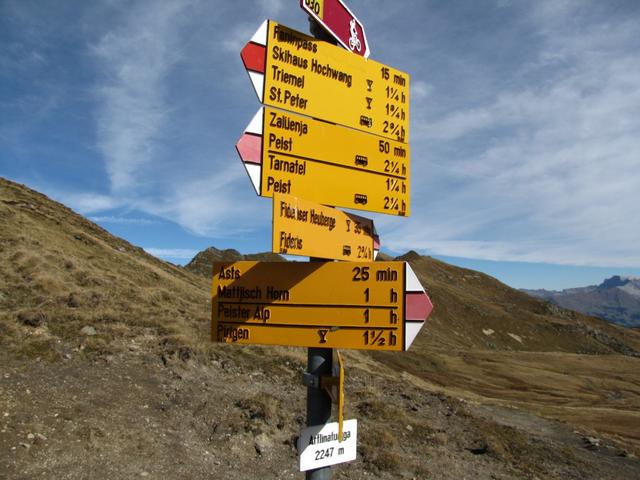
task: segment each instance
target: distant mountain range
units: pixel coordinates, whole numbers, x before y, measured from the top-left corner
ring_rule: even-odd
[[[616,276],[606,279],[601,285],[567,289],[560,291],[553,291],[541,289],[535,290],[521,290],[531,295],[551,302],[559,306],[589,315],[598,317],[626,327],[640,327],[640,277]]]

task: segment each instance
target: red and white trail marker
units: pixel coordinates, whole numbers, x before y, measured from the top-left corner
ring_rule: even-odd
[[[406,283],[405,294],[405,316],[404,320],[405,334],[405,339],[404,350],[408,350],[411,345],[433,310],[433,305],[429,297],[425,291],[417,277],[407,261],[405,264],[405,279]]]
[[[358,55],[368,58],[370,51],[365,32],[363,26],[342,0],[300,0],[300,5],[303,10],[319,24],[346,49]]]
[[[262,109],[259,109],[236,144],[236,148],[257,195],[261,195],[262,150],[263,134],[263,116]]]
[[[266,67],[266,53],[268,26],[268,22],[266,19],[241,51],[241,58],[249,76],[256,93],[261,103],[263,102],[264,92],[264,84],[265,80],[264,76]]]

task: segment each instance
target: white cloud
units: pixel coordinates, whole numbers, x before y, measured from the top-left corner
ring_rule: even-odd
[[[640,59],[638,53],[637,19],[586,18],[584,2],[553,2],[535,2],[535,27],[543,40],[536,57],[527,61],[508,88],[497,92],[478,106],[452,109],[441,118],[424,117],[414,127],[412,157],[419,158],[422,151],[435,161],[429,173],[423,165],[413,169],[421,175],[437,176],[429,181],[436,191],[418,191],[419,208],[413,208],[414,220],[382,239],[393,248],[409,248],[413,245],[439,254],[496,260],[515,260],[587,265],[640,265],[640,212]],[[451,154],[450,158],[440,160],[430,152],[434,149]]]
[[[496,125],[500,119],[494,109],[496,107],[453,112],[441,120],[428,123],[419,123],[416,127],[416,134],[422,136],[439,140],[453,140],[473,131],[491,127]]]
[[[442,241],[429,239],[419,234],[406,234],[402,237],[394,236],[383,247],[400,253],[409,250],[416,250],[424,254],[450,256],[454,257],[496,261],[513,261],[537,263],[549,263],[550,258],[555,265],[600,266],[627,268],[631,265],[640,265],[640,254],[624,255],[608,246],[601,246],[599,250],[587,252],[583,250],[576,250],[574,246],[566,243],[517,242],[503,241],[447,240]],[[594,261],[594,251],[598,254]]]
[[[198,250],[191,249],[171,248],[164,248],[144,247],[144,250],[151,255],[155,256],[159,258],[167,259],[171,259],[190,260],[198,253]]]
[[[113,216],[91,216],[89,220],[99,223],[118,224],[122,224],[141,225],[143,226],[159,224],[161,222],[154,220],[142,218],[119,217]]]
[[[96,93],[101,103],[97,117],[98,145],[104,156],[112,188],[116,192],[137,188],[141,180],[138,176],[139,170],[153,161],[158,152],[158,144],[162,137],[171,108],[167,101],[166,78],[174,64],[180,59],[181,51],[177,44],[177,38],[181,24],[181,15],[191,2],[185,0],[169,2],[139,2],[134,5],[122,26],[107,33],[92,47],[92,51],[99,64],[105,77],[103,82],[97,89]]]
[[[261,208],[266,209],[268,204],[255,197],[250,186],[250,182],[241,166],[234,164],[205,177],[178,184],[167,194],[172,201],[159,204],[144,203],[145,210],[164,217],[173,219],[178,223],[195,234],[206,236],[228,237],[249,231],[251,224],[256,224],[255,219]]]
[[[235,54],[239,55],[242,49],[249,41],[258,29],[260,25],[258,24],[250,24],[243,23],[233,26],[222,41],[222,45],[224,49]]]
[[[116,208],[121,205],[120,201],[108,195],[78,192],[63,192],[46,188],[40,191],[50,191],[50,195],[57,200],[82,214],[90,214],[95,212],[99,212]]]
[[[233,146],[234,137],[225,136],[229,107],[227,98],[222,98],[221,88],[231,88],[235,78],[242,70],[239,54],[241,46],[249,40],[259,23],[249,25],[236,22],[214,35],[207,33],[221,19],[208,16],[217,11],[221,15],[229,15],[229,5],[217,6],[193,0],[178,0],[160,3],[141,0],[125,11],[119,24],[109,30],[91,49],[100,71],[96,93],[100,106],[97,112],[98,147],[104,158],[113,196],[130,207],[174,221],[197,235],[227,236],[247,230],[253,213],[238,201],[251,192],[250,186]],[[208,76],[207,91],[195,90],[200,75]],[[223,113],[215,117],[206,116],[210,108]],[[246,97],[252,97],[250,82],[246,79]],[[274,8],[283,5],[278,1],[268,3]],[[179,78],[187,68],[192,68],[189,75]],[[176,86],[176,77],[185,82]],[[203,125],[203,117],[211,123]]]
[[[377,222],[384,246],[482,258],[590,264],[638,262],[639,226],[640,79],[638,17],[606,2],[564,1],[513,2],[497,0],[501,11],[459,2],[438,10],[416,0],[392,6],[380,0],[354,1],[353,9],[366,24],[374,58],[411,73],[412,216],[408,219],[386,219]],[[81,170],[72,170],[76,156],[85,160],[86,150],[65,157],[68,151],[47,140],[53,151],[30,155],[49,167],[73,180],[89,174],[99,193],[91,194],[76,184],[76,193],[62,192],[55,196],[83,213],[94,214],[122,206],[176,221],[195,234],[221,237],[265,230],[270,221],[269,200],[255,197],[232,145],[258,106],[238,54],[266,15],[305,32],[306,20],[298,6],[279,0],[259,2],[250,8],[239,2],[204,2],[200,0],[134,1],[87,6],[89,21],[82,31],[91,44],[92,71],[81,70],[86,58],[76,54],[60,71],[79,69],[78,81],[67,89],[82,99],[74,106],[83,107],[83,78],[94,78],[96,144],[109,179],[108,189],[98,183],[103,171],[89,157]],[[12,122],[0,129],[1,138],[32,152],[41,137],[34,134],[28,143]],[[42,116],[62,126],[71,117],[86,119],[86,113],[52,103]],[[27,65],[37,69],[41,54],[47,62],[64,58],[44,41],[13,56],[35,51]],[[35,117],[45,103],[33,94],[19,106],[14,99],[3,100]],[[68,31],[61,31],[57,49],[68,48]],[[55,134],[68,143],[72,126]],[[65,15],[54,9],[59,18],[55,25],[64,25]],[[408,18],[402,9],[416,13]]]
[[[419,80],[411,84],[410,88],[412,99],[417,100],[422,100],[429,96],[433,92],[433,87],[424,81]]]
[[[273,16],[279,13],[283,10],[285,6],[285,0],[262,0],[261,4],[264,14]],[[287,2],[286,5],[291,8],[290,2]]]

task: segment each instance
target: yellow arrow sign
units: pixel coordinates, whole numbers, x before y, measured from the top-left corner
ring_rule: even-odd
[[[391,350],[404,350],[409,346],[431,310],[431,304],[413,273],[405,262],[342,263],[338,262],[314,263],[279,263],[241,261],[228,263],[215,263],[212,290],[212,337],[214,341],[244,344],[274,344],[313,347]]]
[[[410,212],[409,169],[409,146],[403,143],[364,133],[351,129],[264,106],[255,116],[235,145],[259,195],[270,197],[278,193],[289,194],[323,204],[396,215],[408,216]]]
[[[288,195],[275,193],[273,199],[272,252],[340,260],[371,261],[379,247],[378,240],[372,220],[348,213],[329,207]]]
[[[386,178],[395,178],[407,181],[409,174],[409,161],[410,155],[409,146],[400,142],[386,139],[378,136],[365,134],[358,131],[268,107],[264,107],[262,111],[263,115],[263,159],[268,160],[270,154],[276,154],[282,157],[289,157],[322,162],[360,171],[380,174]]]
[[[267,105],[281,108],[403,142],[408,143],[409,107],[409,74],[351,53],[341,48],[313,38],[272,21],[264,23],[240,53],[261,102]]]

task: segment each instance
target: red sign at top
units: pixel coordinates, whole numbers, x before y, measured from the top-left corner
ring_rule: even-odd
[[[370,52],[363,26],[343,2],[342,0],[300,0],[300,6],[345,48],[353,52],[366,58],[369,56]]]

